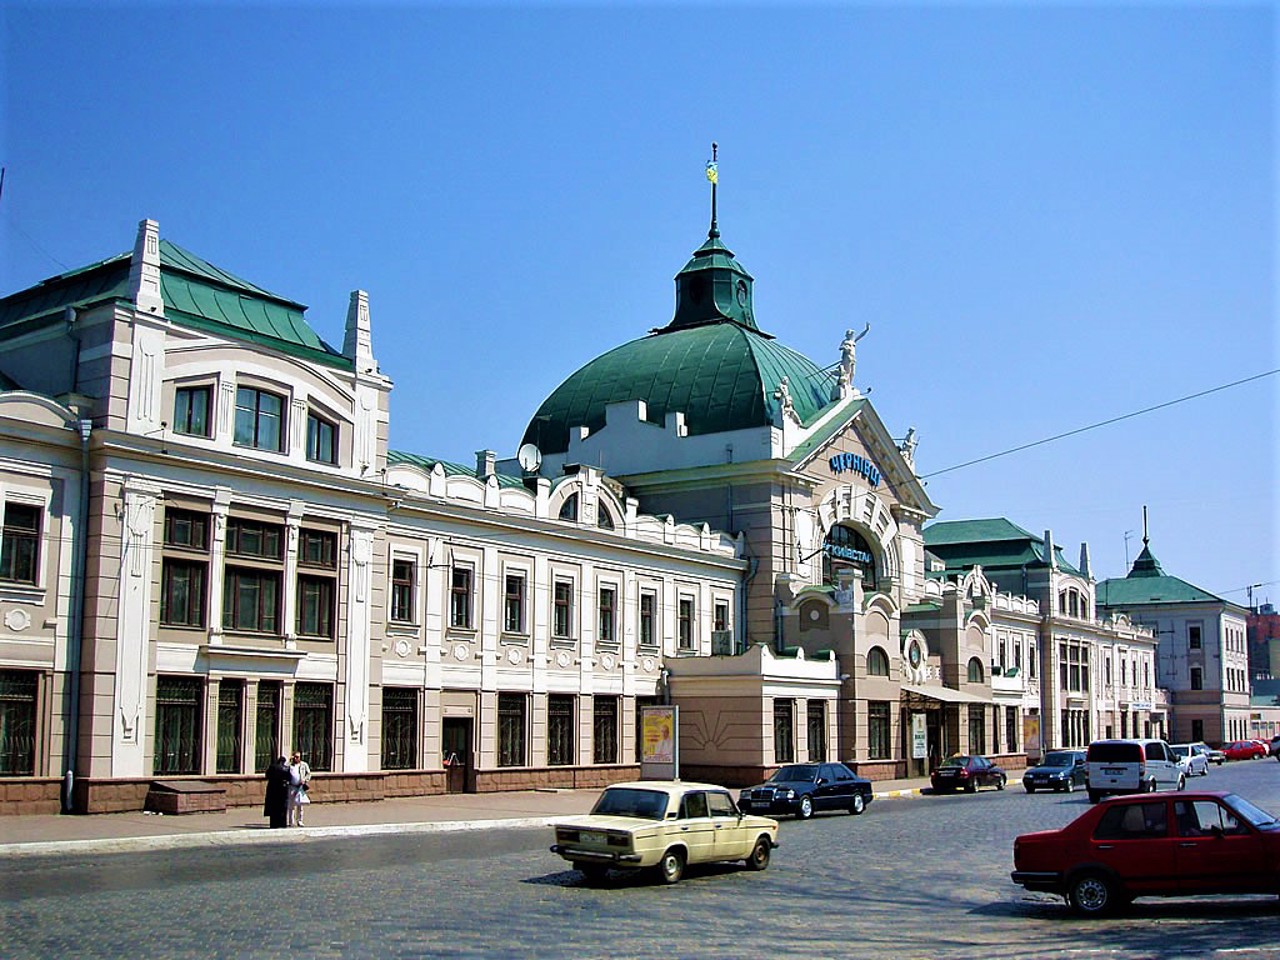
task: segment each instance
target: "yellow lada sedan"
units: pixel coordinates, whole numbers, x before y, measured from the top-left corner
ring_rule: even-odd
[[[602,880],[609,869],[632,871],[653,868],[666,885],[679,882],[688,864],[742,860],[750,870],[764,870],[777,843],[778,823],[774,819],[741,813],[727,789],[715,785],[676,781],[640,781],[614,784],[603,791],[589,815],[554,825],[556,843],[549,849],[572,863],[589,882]]]

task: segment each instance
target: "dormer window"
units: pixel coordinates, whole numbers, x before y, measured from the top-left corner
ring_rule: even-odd
[[[610,530],[615,529],[614,521],[608,509],[603,504],[599,504],[597,512],[597,527],[601,529]]]
[[[576,492],[567,498],[562,505],[559,514],[559,519],[569,521],[577,521],[579,514],[579,495]]]
[[[284,428],[284,398],[276,394],[250,387],[238,387],[236,397],[236,413],[234,442],[238,445],[279,452],[283,450]]]
[[[307,419],[306,458],[317,463],[337,464],[337,428],[335,424],[311,411]]]
[[[175,390],[174,416],[173,429],[175,433],[191,436],[209,437],[209,412],[211,404],[211,387],[207,385],[198,386],[180,387]]]

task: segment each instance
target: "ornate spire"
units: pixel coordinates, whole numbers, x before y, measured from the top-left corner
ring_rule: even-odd
[[[706,175],[711,184],[711,221],[708,236],[709,240],[720,237],[717,221],[718,156],[718,144],[713,141],[712,146],[712,159],[706,163]]]

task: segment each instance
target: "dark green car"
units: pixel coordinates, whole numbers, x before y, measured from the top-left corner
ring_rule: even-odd
[[[1077,786],[1087,786],[1087,775],[1086,752],[1077,750],[1050,751],[1036,767],[1030,768],[1023,774],[1023,785],[1027,793],[1033,793],[1039,790],[1066,792],[1073,792]]]

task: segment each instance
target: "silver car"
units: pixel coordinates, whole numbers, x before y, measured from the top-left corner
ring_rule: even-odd
[[[1198,744],[1173,744],[1169,747],[1177,759],[1179,766],[1187,777],[1208,775],[1209,756],[1206,748]]]

